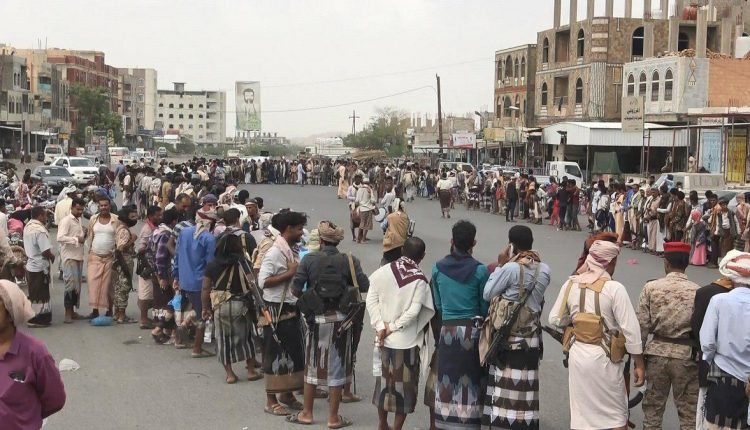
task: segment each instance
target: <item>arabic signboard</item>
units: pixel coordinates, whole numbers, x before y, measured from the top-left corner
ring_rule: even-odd
[[[623,99],[622,122],[622,132],[643,132],[644,118],[644,98],[641,96],[628,96]]]
[[[451,143],[453,148],[472,149],[476,148],[476,135],[473,133],[452,133]]]

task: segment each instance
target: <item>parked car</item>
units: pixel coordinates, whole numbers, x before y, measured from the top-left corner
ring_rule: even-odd
[[[53,195],[58,195],[61,191],[61,190],[69,185],[73,179],[73,175],[64,167],[52,166],[38,166],[33,169],[32,173],[32,177],[43,182],[52,191]]]
[[[37,161],[43,161],[47,165],[51,164],[57,157],[65,156],[64,155],[62,146],[55,144],[51,144],[44,147],[43,156],[42,160]]]
[[[94,181],[98,171],[95,165],[89,158],[79,157],[58,157],[52,164],[53,166],[64,167],[69,171],[73,178],[73,182],[77,185],[85,185]]]

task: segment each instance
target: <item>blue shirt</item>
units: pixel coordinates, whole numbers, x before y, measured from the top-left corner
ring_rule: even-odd
[[[436,309],[441,312],[443,321],[471,319],[477,316],[486,316],[489,305],[483,298],[483,289],[489,275],[487,267],[483,265],[478,265],[474,274],[466,283],[461,283],[440,272],[437,265],[433,267],[432,276],[433,298]]]
[[[180,285],[180,289],[190,292],[199,292],[202,287],[202,283],[206,266],[214,258],[215,252],[215,237],[208,231],[202,232],[197,239],[193,238],[196,228],[194,225],[183,229],[179,234],[176,245],[175,262],[175,273]]]
[[[750,371],[750,325],[747,321],[750,317],[750,288],[738,286],[728,293],[716,295],[710,300],[700,332],[700,340],[704,360],[709,362],[713,360],[718,367],[742,381],[746,381]]]
[[[519,301],[519,292],[520,264],[513,262],[509,262],[501,267],[497,267],[490,276],[484,288],[483,298],[489,302],[496,296],[501,295],[506,299],[512,301]],[[539,272],[532,294],[526,301],[526,306],[534,312],[541,312],[545,292],[550,282],[550,269],[548,265],[544,263],[539,263]],[[524,268],[524,287],[527,292],[531,290],[536,268],[533,270]]]

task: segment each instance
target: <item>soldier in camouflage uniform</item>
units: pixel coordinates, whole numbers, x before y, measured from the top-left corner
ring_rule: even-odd
[[[646,370],[648,386],[642,406],[644,414],[644,430],[661,429],[664,410],[671,389],[674,397],[682,430],[695,429],[695,412],[697,404],[699,387],[698,378],[698,365],[695,358],[695,344],[691,328],[691,320],[696,292],[700,286],[688,280],[684,272],[689,262],[690,245],[679,242],[665,243],[664,261],[666,277],[648,282],[641,291],[638,315],[646,360]],[[649,334],[654,336],[647,342]]]

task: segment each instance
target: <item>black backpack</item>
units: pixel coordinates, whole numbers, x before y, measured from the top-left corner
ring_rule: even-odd
[[[347,277],[340,272],[340,264],[337,264],[341,256],[347,257],[345,253],[332,256],[328,255],[322,255],[320,261],[321,269],[316,279],[311,284],[313,290],[315,290],[318,296],[325,301],[337,301],[346,293],[348,282]]]

